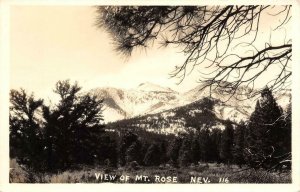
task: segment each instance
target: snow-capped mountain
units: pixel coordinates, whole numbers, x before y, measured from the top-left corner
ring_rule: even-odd
[[[96,95],[100,98],[104,99],[104,109],[103,114],[106,122],[111,122],[113,121],[145,114],[158,112],[165,109],[169,109],[175,105],[171,102],[178,99],[179,93],[176,92],[169,88],[165,88],[151,83],[142,83],[135,89],[126,90],[126,89],[109,88],[109,87],[104,88],[100,88],[94,89],[89,92]]]
[[[251,91],[249,90],[244,87],[240,87],[237,91],[236,95],[234,97],[230,97],[233,95],[228,94],[224,94],[224,92],[219,89],[215,87],[211,87],[207,86],[204,83],[197,86],[191,90],[183,94],[183,97],[186,101],[186,103],[190,103],[201,99],[205,97],[211,97],[221,101],[216,104],[214,109],[215,113],[219,118],[224,119],[230,119],[235,121],[238,122],[241,120],[246,120],[249,115],[251,114],[253,107],[254,109],[255,102],[251,99],[247,99],[245,95]]]
[[[203,97],[198,100],[183,106],[171,108],[171,109],[156,113],[143,115],[110,123],[106,127],[108,131],[132,130],[135,131],[143,130],[160,134],[173,134],[177,135],[181,133],[198,130],[208,129],[211,130],[217,129],[224,130],[229,120],[234,126],[241,122],[239,120],[247,120],[250,116],[254,109],[250,106],[239,105],[230,105],[230,103],[225,103],[219,99],[216,99],[208,97]],[[281,100],[284,96],[282,95],[289,96],[286,92],[285,94],[280,94]],[[262,101],[263,97],[258,100]]]
[[[176,134],[190,130],[191,131],[205,127],[212,129],[216,128],[221,129],[225,128],[224,122],[226,122],[215,114],[214,107],[219,101],[214,99],[210,99],[206,97],[199,100],[189,104],[182,106],[163,111],[158,113],[135,117],[130,119],[126,119],[114,122],[107,125],[107,130],[124,129],[128,130],[135,129],[140,129],[161,134]]]
[[[103,113],[105,122],[111,122],[123,119],[125,119],[148,114],[154,114],[190,104],[206,97],[211,97],[218,100],[213,110],[216,115],[219,119],[229,119],[236,122],[247,119],[254,109],[256,103],[255,99],[247,99],[244,95],[251,90],[241,86],[237,91],[237,96],[229,99],[229,95],[225,95],[222,91],[214,88],[202,87],[206,85],[201,84],[190,90],[183,93],[179,93],[167,87],[163,87],[152,83],[147,82],[145,83],[141,83],[136,89],[122,89],[107,87],[94,89],[89,92],[104,100],[104,109]],[[289,90],[288,90],[273,94],[279,104],[284,108],[289,104],[291,91]]]

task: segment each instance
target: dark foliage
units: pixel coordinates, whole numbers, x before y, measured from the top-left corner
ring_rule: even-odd
[[[42,170],[53,171],[59,169],[66,169],[78,164],[91,164],[106,159],[107,154],[108,150],[103,146],[112,147],[114,145],[110,138],[102,136],[104,132],[102,121],[102,101],[88,94],[79,94],[80,88],[76,83],[72,85],[67,81],[59,81],[56,85],[54,92],[61,96],[57,105],[51,107],[44,104],[42,100],[35,100],[33,95],[28,96],[24,90],[12,90],[10,94],[11,107],[10,112],[10,151],[11,157],[16,157],[19,162],[26,165],[31,168],[37,170]],[[115,154],[110,147],[110,154]],[[113,158],[109,156],[107,158]]]
[[[233,158],[235,163],[239,165],[241,165],[245,163],[244,157],[245,141],[245,136],[246,126],[244,122],[240,122],[238,126],[236,127],[234,135],[234,144],[232,154],[233,152]]]
[[[161,158],[162,153],[159,145],[155,143],[151,145],[148,148],[143,161],[144,161],[144,164],[148,166],[158,166],[161,162],[162,159]]]
[[[12,90],[10,96],[11,105],[10,110],[10,156],[16,158],[18,162],[36,171],[48,171],[53,172],[59,170],[70,169],[82,164],[91,166],[102,165],[109,167],[122,166],[137,169],[141,166],[162,166],[184,167],[209,162],[235,163],[239,165],[247,164],[252,168],[281,169],[283,165],[290,168],[291,148],[291,106],[284,112],[277,104],[270,90],[266,88],[262,93],[250,118],[249,122],[234,123],[229,120],[219,120],[213,112],[215,100],[206,99],[190,104],[192,110],[199,109],[199,114],[192,116],[196,119],[190,125],[195,129],[186,129],[184,133],[178,133],[178,135],[150,132],[138,126],[145,118],[139,117],[112,123],[106,126],[106,132],[102,121],[102,101],[88,94],[79,94],[80,89],[77,84],[72,85],[67,81],[59,81],[56,85],[55,91],[61,98],[55,106],[46,106],[41,99],[35,99],[33,95],[29,95],[23,90],[18,91]],[[174,109],[174,118],[181,118],[189,116],[187,110],[183,108]],[[218,123],[225,126],[224,130],[212,127]],[[158,130],[164,124],[156,125]]]
[[[239,86],[253,86],[268,68],[270,70],[275,66],[282,68],[273,75],[269,76],[269,86],[271,90],[277,90],[290,85],[291,75],[290,63],[292,54],[292,48],[291,39],[283,37],[281,45],[274,45],[270,42],[264,42],[257,47],[254,47],[261,26],[267,23],[261,23],[262,18],[266,15],[272,15],[275,19],[280,21],[277,26],[272,27],[274,31],[287,24],[291,17],[290,11],[292,6],[251,5],[241,6],[227,5],[229,6],[116,6],[98,7],[97,25],[106,29],[111,35],[115,42],[117,51],[127,56],[130,55],[135,48],[147,48],[153,46],[154,42],[159,42],[164,46],[168,46],[172,45],[180,48],[186,56],[184,63],[176,67],[171,76],[180,78],[180,82],[193,70],[200,66],[206,67],[206,73],[201,73],[199,80],[207,82],[206,86],[212,87],[213,85],[223,89],[229,94],[234,95]],[[232,51],[233,46],[237,50],[247,48],[247,52],[237,54]],[[252,89],[250,96],[258,95],[262,90]],[[222,83],[230,78],[231,82]]]
[[[15,90],[11,90],[10,95],[10,101],[11,103],[9,120],[10,124],[9,131],[10,129],[10,157],[18,157],[18,159],[21,164],[25,164],[34,169],[38,169],[39,170],[43,168],[44,164],[42,155],[36,155],[39,154],[44,154],[43,148],[44,148],[42,133],[40,126],[42,122],[39,121],[38,115],[40,114],[41,108],[43,105],[43,100],[39,99],[35,99],[33,95],[27,95],[26,91],[22,89],[19,91]]]
[[[246,145],[246,159],[250,165],[256,168],[261,167],[270,168],[281,161],[280,156],[290,153],[290,140],[288,142],[286,138],[290,139],[290,135],[291,128],[289,123],[285,122],[283,112],[280,106],[279,107],[270,90],[266,87],[261,95],[261,99],[257,101],[256,105],[255,110],[250,117],[249,122],[247,126]],[[290,122],[290,118],[286,120]]]
[[[232,163],[233,157],[232,152],[233,148],[234,136],[234,132],[233,127],[230,121],[228,120],[227,120],[225,125],[226,125],[225,129],[222,134],[221,139],[220,157],[221,159],[222,160],[227,163],[227,164]]]

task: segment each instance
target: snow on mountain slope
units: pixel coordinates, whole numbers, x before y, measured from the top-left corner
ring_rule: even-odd
[[[184,106],[199,100],[205,97],[210,97],[220,100],[215,106],[214,111],[217,117],[221,119],[229,119],[236,122],[243,120],[247,120],[254,109],[256,103],[256,99],[248,99],[243,95],[250,91],[245,87],[241,87],[236,91],[239,96],[230,98],[228,95],[224,95],[220,90],[213,88],[211,91],[209,87],[202,88],[206,84],[200,84],[193,89],[184,93],[179,93],[169,88],[147,82],[148,83],[142,83],[135,89],[129,89],[131,90],[113,88],[107,87],[94,89],[89,92],[96,95],[100,98],[104,100],[104,109],[103,113],[105,122],[112,122],[118,120],[134,117],[147,114],[154,114],[178,107]],[[284,110],[290,102],[290,98],[291,94],[290,90],[285,90],[274,94],[274,96],[278,102],[278,103]]]
[[[134,117],[129,119],[121,120],[107,125],[107,129],[111,129],[120,128],[128,130],[133,129],[139,128],[151,132],[162,134],[174,134],[176,135],[182,132],[191,131],[198,129],[205,128],[215,129],[216,128],[220,129],[224,129],[224,120],[217,117],[213,109],[215,104],[219,103],[219,101],[212,99],[204,98],[189,104],[179,107],[173,108],[159,113],[151,114],[147,114],[143,116]]]
[[[183,98],[187,104],[197,100],[201,99],[205,97],[211,97],[220,100],[220,102],[216,104],[214,110],[216,115],[221,119],[229,119],[233,121],[238,122],[242,120],[246,120],[252,112],[254,108],[255,104],[254,99],[247,99],[245,95],[247,92],[251,91],[244,87],[240,87],[237,91],[237,95],[233,97],[229,94],[225,94],[220,90],[213,86],[211,88],[206,86],[205,83],[199,85],[187,92],[183,94]]]
[[[139,85],[138,89],[125,90],[127,89],[108,88],[110,87],[103,88],[99,88],[91,90],[90,92],[100,98],[104,100],[104,109],[103,113],[105,122],[110,122],[122,119],[144,114],[149,113],[159,112],[159,109],[165,109],[173,106],[168,104],[169,102],[177,99],[178,93],[174,91],[169,88],[164,88],[160,86],[148,83]]]

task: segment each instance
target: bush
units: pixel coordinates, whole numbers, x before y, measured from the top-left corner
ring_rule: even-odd
[[[25,167],[21,166],[17,163],[16,159],[12,159],[10,160],[10,164],[9,181],[11,183],[25,183],[29,182],[29,176],[28,172],[27,172]]]

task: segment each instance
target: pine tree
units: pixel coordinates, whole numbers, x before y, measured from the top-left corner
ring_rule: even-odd
[[[287,152],[291,152],[291,139],[292,141],[291,135],[292,119],[292,113],[291,100],[287,108],[283,117],[284,119],[284,128],[283,132],[284,137],[283,142],[283,151],[289,153]]]
[[[28,95],[25,90],[21,89],[20,91],[16,90],[11,90],[10,95],[10,101],[11,103],[9,119],[10,124],[9,128],[10,132],[10,156],[16,158],[19,163],[27,165],[29,168],[38,169],[38,170],[43,169],[44,160],[43,143],[42,129],[41,128],[42,124],[39,120],[38,116],[43,105],[43,99],[35,99],[33,94]]]
[[[151,144],[148,148],[147,152],[146,153],[143,161],[145,165],[150,166],[154,166],[152,165],[158,166],[160,164],[160,160],[161,152],[159,146],[155,143],[153,144]]]
[[[208,127],[203,128],[205,129],[200,130],[200,135],[199,140],[201,151],[201,160],[205,162],[208,162],[211,158],[211,151],[210,146],[211,148],[211,143],[210,132]]]
[[[78,83],[72,84],[68,80],[64,81],[58,81],[54,90],[60,97],[58,104],[52,108],[44,105],[43,112],[43,116],[46,121],[44,129],[47,155],[48,169],[64,169],[78,163],[87,164],[93,164],[103,154],[100,149],[100,137],[103,132],[102,113],[102,101],[93,96],[86,94],[79,95],[80,87],[76,84]]]
[[[194,134],[191,140],[191,150],[192,162],[197,163],[200,161],[201,157],[201,149],[199,139],[199,131],[197,131],[196,134]]]
[[[134,143],[138,140],[138,136],[130,131],[126,131],[121,137],[121,140],[119,144],[119,162],[120,166],[124,166],[126,163],[126,153],[128,148]]]
[[[223,161],[227,163],[231,163],[233,158],[232,152],[233,146],[233,140],[234,132],[233,127],[230,121],[228,119],[225,123],[225,129],[222,133],[221,141],[220,152],[220,157]]]
[[[134,142],[127,148],[125,156],[126,164],[128,164],[135,161],[136,162],[139,164],[141,164],[143,159],[143,156],[141,152],[142,148],[141,142],[138,140],[137,140]]]
[[[35,170],[54,171],[58,169],[65,169],[77,164],[92,164],[107,157],[107,151],[101,146],[116,147],[110,139],[106,140],[102,136],[104,132],[104,128],[102,116],[102,100],[97,99],[97,97],[89,94],[81,94],[78,92],[82,89],[76,84],[72,84],[67,80],[57,82],[54,92],[58,94],[60,98],[59,102],[55,105],[49,106],[43,105],[43,100],[34,98],[33,94],[29,95],[23,90],[19,91],[11,89],[10,98],[11,105],[10,110],[10,144],[11,157],[15,157],[19,163],[24,164]],[[116,150],[112,149],[109,152]]]
[[[270,158],[280,155],[284,153],[282,145],[285,137],[284,132],[284,126],[282,110],[278,105],[272,94],[270,90],[266,87],[261,94],[261,98],[257,101],[255,109],[253,113],[251,114],[247,128],[246,149],[246,159],[251,166],[256,167],[260,167],[262,166],[267,167],[271,166],[270,163]]]
[[[239,165],[241,165],[245,163],[244,157],[245,141],[245,136],[246,126],[244,121],[240,122],[238,126],[236,127],[234,137],[234,143],[233,152],[234,162]]]
[[[213,161],[220,162],[220,149],[221,141],[222,131],[219,129],[213,129],[211,132],[210,139],[211,137],[210,141],[211,139],[210,152],[211,150],[210,155],[211,159],[209,160]]]
[[[183,140],[179,151],[178,160],[178,164],[182,167],[184,167],[188,165],[192,162],[191,145],[191,138],[189,136],[185,136]]]
[[[182,138],[179,136],[175,138],[174,139],[169,146],[168,153],[168,155],[170,162],[173,166],[177,166],[178,165],[177,162],[179,156],[179,152],[182,142]]]
[[[161,140],[159,145],[160,155],[161,153],[160,158],[160,163],[166,163],[168,159],[167,150],[168,144],[168,140],[165,138]]]
[[[292,48],[291,39],[287,39],[284,43],[276,46],[268,43],[260,48],[253,50],[251,45],[258,40],[256,36],[262,27],[266,25],[262,18],[273,10],[282,9],[278,14],[274,14],[272,19],[276,20],[282,19],[280,26],[284,26],[291,17],[291,5],[280,7],[265,5],[249,5],[238,6],[236,5],[220,6],[116,6],[98,7],[97,25],[106,29],[113,38],[115,42],[117,52],[125,55],[130,56],[135,49],[145,49],[156,43],[161,43],[166,46],[178,46],[187,55],[185,60],[180,66],[176,65],[175,70],[171,72],[173,77],[178,77],[183,81],[190,71],[197,68],[206,67],[208,71],[213,71],[199,78],[203,86],[211,89],[216,86],[218,88],[223,88],[223,95],[229,94],[232,96],[236,93],[237,89],[243,86],[253,85],[274,66],[280,68],[267,76],[270,80],[271,88],[277,90],[290,84],[291,72],[290,68],[291,64]],[[252,51],[254,54],[241,53],[236,57],[235,52],[230,49],[231,45]],[[239,43],[241,36],[246,37],[246,46]],[[252,96],[256,96],[260,89],[252,89]],[[264,70],[259,70],[255,67],[262,66]],[[222,83],[229,78],[231,82]]]

